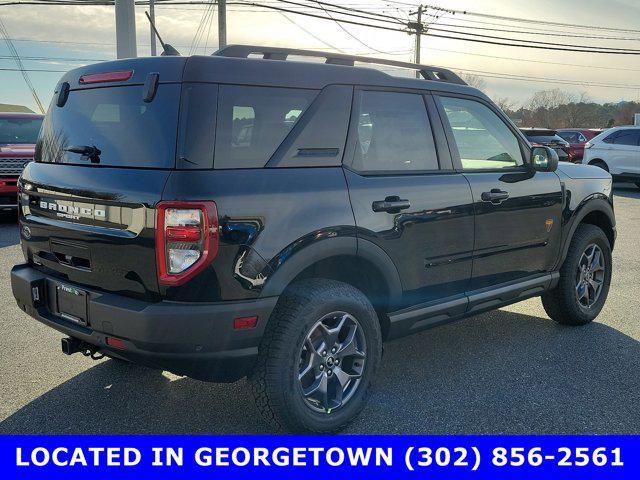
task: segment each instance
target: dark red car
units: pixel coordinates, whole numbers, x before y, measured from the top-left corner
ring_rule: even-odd
[[[44,117],[42,115],[27,113],[10,113],[0,112],[0,213],[17,210],[17,181],[27,163],[33,160],[36,140]]]
[[[562,129],[557,131],[557,134],[569,143],[569,161],[579,164],[583,157],[586,142],[587,142],[603,131],[600,129],[568,128],[570,129]]]

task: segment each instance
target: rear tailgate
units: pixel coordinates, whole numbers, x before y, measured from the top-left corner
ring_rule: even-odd
[[[20,216],[23,251],[30,261],[61,280],[87,287],[148,300],[159,299],[155,245],[155,206],[161,200],[165,183],[175,165],[175,149],[182,63],[171,59],[140,59],[100,64],[71,72],[62,79],[71,87],[65,102],[58,102],[57,96],[52,100],[36,149],[35,162],[28,165],[20,181]],[[112,71],[131,71],[131,77],[124,81],[82,84],[81,76]],[[159,73],[160,81],[152,101],[145,101],[144,94],[148,90],[143,84],[150,74]]]
[[[26,169],[21,180],[20,217],[22,228],[22,245],[26,255],[34,264],[43,266],[60,279],[110,292],[151,300],[158,296],[155,251],[155,204],[160,199],[169,171],[149,171],[130,169],[93,168],[79,166],[31,163]]]

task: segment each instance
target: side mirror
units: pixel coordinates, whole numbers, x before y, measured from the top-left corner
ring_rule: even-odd
[[[546,172],[552,172],[556,170],[558,166],[559,160],[558,154],[554,149],[545,146],[543,147],[533,147],[531,155],[531,166],[535,171]]]

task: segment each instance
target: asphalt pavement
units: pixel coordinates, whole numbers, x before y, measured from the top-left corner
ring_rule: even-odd
[[[379,376],[367,409],[345,432],[358,433],[427,433],[450,434],[510,433],[533,434],[560,433],[640,433],[640,189],[630,184],[616,186],[616,212],[619,236],[614,254],[614,274],[608,302],[596,322],[581,328],[562,327],[549,320],[537,298],[510,307],[454,323],[387,344]],[[270,433],[253,404],[246,380],[230,384],[210,384],[111,360],[93,361],[80,355],[68,357],[60,353],[60,334],[27,317],[14,303],[8,275],[13,264],[23,261],[15,220],[7,219],[0,224],[0,433]]]

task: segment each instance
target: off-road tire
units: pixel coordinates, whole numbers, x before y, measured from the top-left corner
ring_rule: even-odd
[[[579,326],[588,324],[596,318],[602,309],[606,300],[610,286],[612,271],[612,259],[611,248],[607,236],[599,227],[589,224],[580,224],[574,234],[566,258],[560,270],[560,277],[558,285],[552,290],[542,295],[542,304],[549,317],[563,325]],[[589,308],[581,305],[576,296],[576,274],[580,260],[587,247],[595,243],[601,250],[604,256],[605,273],[603,286],[597,301]]]
[[[278,430],[294,432],[334,432],[344,427],[353,420],[363,408],[370,393],[371,384],[376,375],[382,354],[382,339],[379,321],[375,311],[368,299],[361,291],[345,283],[324,279],[307,279],[295,283],[282,294],[271,316],[261,343],[256,366],[249,378],[257,407],[266,419]],[[360,383],[348,402],[330,413],[313,411],[306,403],[299,385],[298,374],[301,348],[311,328],[324,316],[336,310],[354,315],[362,329],[367,352]]]

